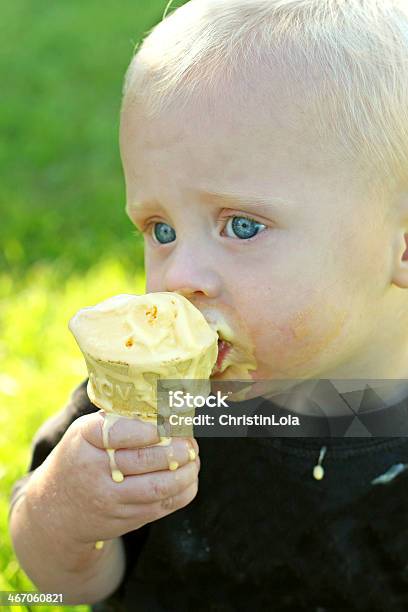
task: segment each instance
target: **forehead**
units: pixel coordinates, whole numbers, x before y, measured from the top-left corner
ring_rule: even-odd
[[[160,179],[161,184],[167,180],[178,185],[193,181],[195,188],[212,191],[230,192],[233,185],[236,191],[245,190],[249,183],[258,186],[260,193],[268,194],[272,187],[275,196],[287,198],[287,193],[280,193],[280,187],[290,182],[294,190],[303,188],[306,175],[309,181],[336,182],[346,179],[350,183],[353,166],[349,163],[342,163],[340,151],[329,137],[322,137],[318,132],[318,121],[313,106],[307,106],[301,87],[290,87],[281,72],[269,73],[269,81],[254,73],[246,83],[233,83],[222,91],[204,92],[197,99],[197,103],[190,103],[180,109],[175,102],[165,113],[154,119],[147,119],[141,103],[124,105],[121,126],[121,149],[128,188],[132,193],[132,185],[146,185],[147,192]]]

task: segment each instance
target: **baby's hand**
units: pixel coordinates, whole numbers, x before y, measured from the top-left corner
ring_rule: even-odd
[[[82,416],[75,420],[42,465],[35,471],[27,486],[27,494],[32,508],[46,528],[48,520],[53,528],[59,528],[76,540],[85,543],[114,538],[165,516],[185,506],[193,500],[197,492],[200,465],[197,442],[192,438],[173,438],[169,446],[151,446],[159,442],[156,426],[137,419],[120,418],[109,428],[109,447],[115,449],[115,462],[125,478],[119,483],[112,480],[108,454],[103,445],[102,429],[104,414],[99,412]]]

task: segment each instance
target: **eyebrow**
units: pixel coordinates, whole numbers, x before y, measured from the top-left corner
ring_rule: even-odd
[[[200,201],[204,204],[212,204],[234,208],[238,205],[243,207],[257,209],[261,208],[275,210],[278,206],[280,207],[288,203],[288,201],[282,198],[274,196],[269,197],[252,195],[247,196],[232,192],[224,193],[209,191],[199,190],[197,191]]]
[[[136,225],[144,219],[149,213],[159,209],[163,209],[158,200],[152,199],[154,200],[145,200],[147,201],[136,200],[126,205],[126,212],[131,219]]]
[[[225,193],[214,191],[210,191],[202,190],[191,190],[191,193],[197,196],[200,203],[210,206],[212,205],[230,208],[245,208],[250,209],[256,212],[268,214],[280,209],[290,203],[289,200],[276,196],[270,197],[251,195],[248,196],[232,192]],[[135,217],[144,217],[150,210],[165,209],[157,199],[143,201],[137,200],[128,206],[128,210]]]

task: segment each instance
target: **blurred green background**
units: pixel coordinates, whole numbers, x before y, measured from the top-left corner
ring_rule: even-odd
[[[0,516],[0,590],[35,590],[13,556],[7,525],[9,495],[13,484],[28,468],[32,436],[43,421],[63,406],[72,390],[87,375],[82,358],[67,327],[68,319],[80,308],[121,292],[144,292],[144,282],[142,242],[124,213],[124,186],[118,148],[118,126],[122,81],[136,43],[161,19],[167,7],[167,0],[121,0],[52,2],[43,0],[8,0],[0,4],[0,36],[3,52],[0,56],[1,87],[0,106]],[[63,610],[88,610],[87,606],[68,607]],[[174,0],[170,12],[185,2]],[[33,605],[9,608],[29,610]]]

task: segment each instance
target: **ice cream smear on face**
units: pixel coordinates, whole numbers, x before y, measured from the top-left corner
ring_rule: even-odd
[[[109,456],[112,478],[117,482],[122,482],[123,476],[115,463],[114,450],[109,445],[109,429],[120,416],[156,422],[157,414],[157,379],[194,380],[203,381],[199,392],[210,394],[209,378],[216,364],[218,352],[218,335],[209,325],[199,310],[183,296],[170,292],[159,292],[142,295],[121,294],[110,298],[92,307],[82,309],[69,321],[69,326],[85,358],[89,376],[87,390],[90,401],[105,412],[103,428],[103,444]],[[170,439],[162,438],[159,444],[164,446],[169,445]],[[169,469],[175,469],[175,463],[169,455]]]
[[[215,310],[212,306],[203,304],[199,306],[201,312],[212,329],[217,333],[218,339],[218,349],[217,360],[210,376],[215,380],[234,380],[252,379],[250,371],[257,369],[257,363],[254,355],[255,347],[246,327],[242,323],[237,321],[237,327],[234,331],[228,321],[228,318],[237,319],[236,313],[233,312],[224,314],[224,309],[216,308]]]

